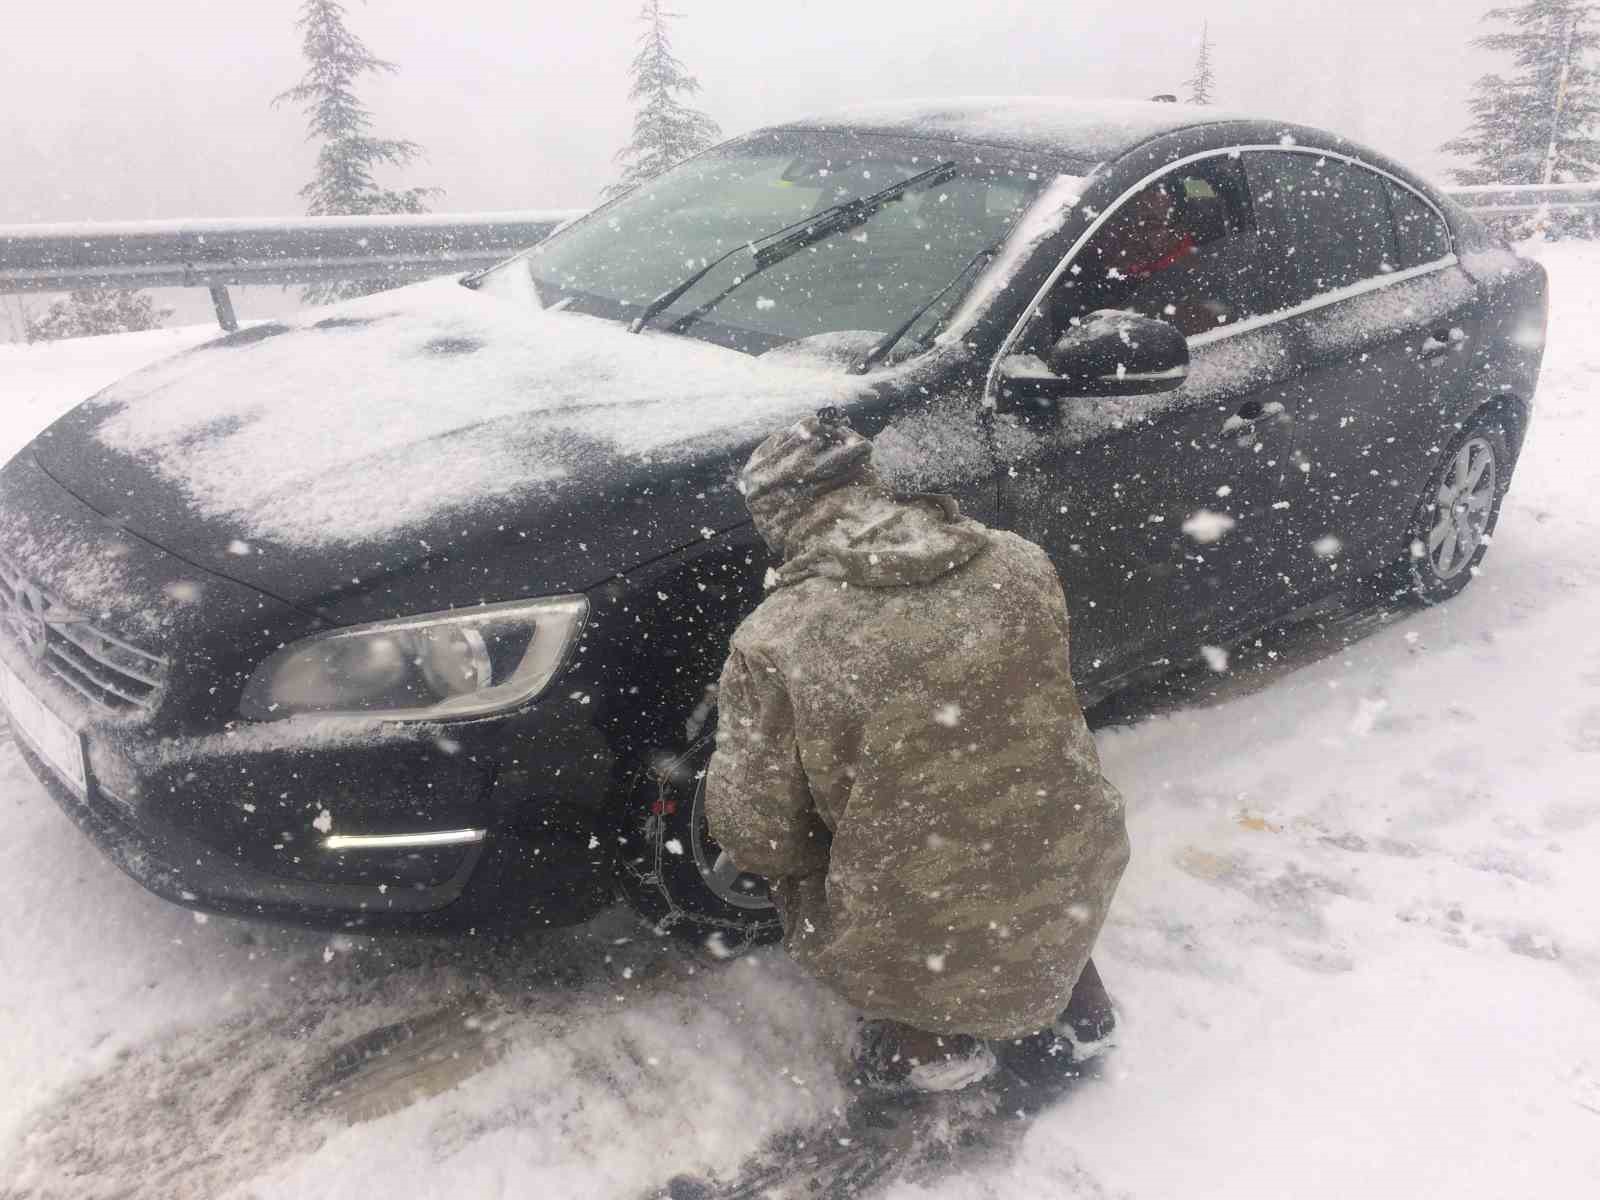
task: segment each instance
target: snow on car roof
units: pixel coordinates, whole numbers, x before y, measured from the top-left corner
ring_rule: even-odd
[[[1113,158],[1149,139],[1184,128],[1227,121],[1259,119],[1250,115],[1164,102],[1074,99],[1073,97],[979,97],[900,101],[851,107],[787,124],[785,128],[826,130],[843,129],[907,136],[925,136],[1057,153],[1092,162]]]

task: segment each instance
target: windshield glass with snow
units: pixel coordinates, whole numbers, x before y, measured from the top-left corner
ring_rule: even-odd
[[[737,252],[672,304],[654,324],[755,354],[810,337],[865,346],[898,326],[986,247],[999,241],[1051,171],[980,147],[836,134],[780,133],[742,139],[669,171],[523,256],[542,303],[620,320],[633,320],[653,300],[720,256],[849,200],[870,195],[946,161],[957,164],[954,177],[886,204],[855,226],[811,245],[751,277],[756,256]],[[920,322],[924,335],[960,297],[957,287]],[[726,296],[692,323],[682,319],[726,292]]]

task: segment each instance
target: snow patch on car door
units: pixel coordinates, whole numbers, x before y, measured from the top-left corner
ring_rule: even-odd
[[[1476,288],[1463,272],[1451,266],[1356,295],[1321,312],[1310,314],[1303,325],[1310,349],[1320,354],[1353,351],[1374,343],[1386,341],[1405,329],[1425,327],[1436,321],[1446,320],[1475,298]]]

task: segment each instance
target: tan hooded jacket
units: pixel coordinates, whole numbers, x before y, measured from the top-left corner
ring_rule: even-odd
[[[999,1038],[1042,1030],[1065,1005],[1095,941],[1129,854],[1120,796],[1103,779],[1069,671],[1067,610],[1054,567],[1033,543],[963,518],[950,497],[892,498],[869,466],[865,438],[811,419],[787,433],[789,452],[753,458],[741,480],[761,534],[787,557],[765,602],[737,629],[721,680],[717,750],[708,769],[706,803],[712,834],[742,869],[772,879],[790,954],[869,1016],[892,1018],[924,1029]]]

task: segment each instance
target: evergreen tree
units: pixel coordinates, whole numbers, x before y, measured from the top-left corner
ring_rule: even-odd
[[[71,291],[65,300],[57,300],[39,317],[26,316],[24,338],[32,342],[158,329],[173,310],[157,307],[153,298],[146,293],[131,289],[85,288]]]
[[[1476,46],[1511,55],[1516,72],[1508,77],[1496,73],[1479,78],[1470,106],[1474,117],[1468,133],[1443,145],[1442,149],[1472,163],[1453,172],[1461,184],[1530,184],[1592,180],[1600,169],[1600,142],[1593,134],[1600,113],[1600,76],[1584,60],[1600,43],[1596,20],[1600,5],[1586,0],[1530,0],[1518,5],[1491,9],[1483,19],[1509,27],[1475,39]]]
[[[1213,104],[1215,83],[1209,36],[1209,22],[1203,24],[1202,38],[1193,76],[1183,84],[1189,89],[1189,103],[1204,106]]]
[[[623,169],[619,180],[604,190],[607,197],[620,193],[682,161],[715,143],[722,136],[719,126],[709,116],[680,102],[679,96],[697,93],[701,86],[671,50],[666,24],[682,15],[662,9],[661,0],[645,0],[638,19],[647,27],[638,39],[640,47],[629,69],[633,81],[629,96],[637,105],[631,142],[614,156]]]
[[[373,136],[370,112],[355,95],[354,84],[367,73],[395,73],[396,64],[377,58],[345,25],[345,6],[337,0],[303,0],[295,26],[302,32],[302,52],[309,67],[300,82],[273,99],[274,106],[288,101],[302,107],[308,118],[308,141],[320,142],[314,177],[300,192],[307,202],[308,215],[354,215],[427,212],[426,199],[440,189],[421,187],[394,189],[379,186],[372,173],[380,166],[403,167],[424,154],[414,141]],[[339,299],[379,291],[388,286],[380,280],[313,287],[305,292],[307,300]]]

